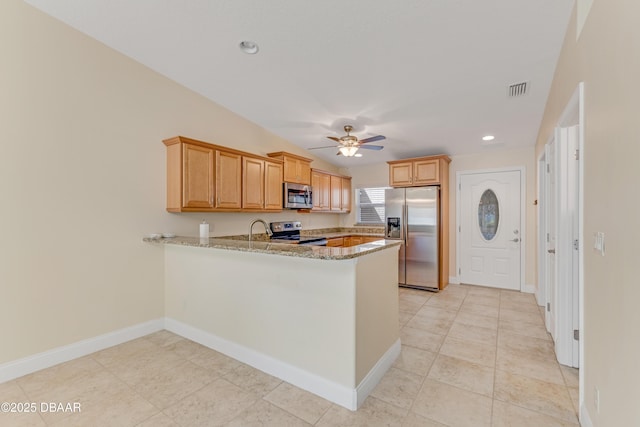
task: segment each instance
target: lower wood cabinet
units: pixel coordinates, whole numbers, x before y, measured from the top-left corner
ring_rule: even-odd
[[[340,247],[344,246],[344,239],[343,237],[339,237],[337,238],[331,238],[327,239],[327,246],[330,247]]]
[[[382,235],[379,237],[373,236],[345,236],[332,238],[327,239],[327,246],[332,247],[346,247],[355,246],[366,243],[383,239]]]

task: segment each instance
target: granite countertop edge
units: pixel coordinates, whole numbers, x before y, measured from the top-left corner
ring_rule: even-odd
[[[345,260],[359,257],[400,245],[400,241],[392,240],[385,240],[382,235],[380,240],[351,247],[333,247],[279,243],[262,240],[257,240],[250,242],[238,239],[213,237],[208,239],[202,239],[195,237],[188,237],[178,236],[173,238],[166,238],[154,239],[147,237],[143,238],[144,242],[162,245],[172,245],[250,252],[304,258],[327,260]],[[342,236],[354,235],[357,233],[342,232]]]

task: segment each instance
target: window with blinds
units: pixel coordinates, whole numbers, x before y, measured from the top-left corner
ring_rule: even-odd
[[[384,224],[385,212],[385,189],[388,187],[378,187],[376,188],[365,188],[357,189],[357,224],[380,225]]]

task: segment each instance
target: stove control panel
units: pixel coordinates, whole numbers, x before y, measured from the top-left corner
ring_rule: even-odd
[[[298,231],[302,229],[302,225],[300,221],[287,221],[285,222],[274,222],[270,223],[270,229],[275,233],[279,232],[294,231]]]

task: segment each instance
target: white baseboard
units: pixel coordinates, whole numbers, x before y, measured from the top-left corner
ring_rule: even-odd
[[[401,342],[399,338],[385,353],[378,361],[356,388],[355,395],[355,410],[359,407],[369,395],[377,385],[388,370],[393,364],[396,359],[400,354],[401,350]]]
[[[0,365],[0,384],[25,375],[62,363],[165,329],[218,351],[326,399],[350,410],[356,410],[379,382],[401,352],[401,344],[399,339],[390,347],[355,389],[331,381],[246,347],[169,318],[161,318],[84,340]]]
[[[521,291],[521,292],[526,293],[536,294],[536,286],[532,284],[527,284],[525,283],[522,288]]]
[[[449,284],[460,284],[460,282],[457,276],[449,276]]]
[[[112,346],[117,345],[164,329],[164,318],[160,318],[88,339],[60,347],[0,365],[0,383],[8,381],[31,373],[99,351]]]
[[[585,405],[583,403],[580,407],[579,421],[581,426],[582,427],[593,427],[593,423],[592,422],[587,409]]]
[[[362,402],[377,384],[398,355],[401,347],[399,340],[387,351],[356,389],[351,388],[328,380],[319,376],[236,343],[227,340],[210,333],[170,318],[165,318],[165,326],[167,330],[220,352],[224,354],[326,399],[332,402],[351,410],[357,410],[358,405]]]

